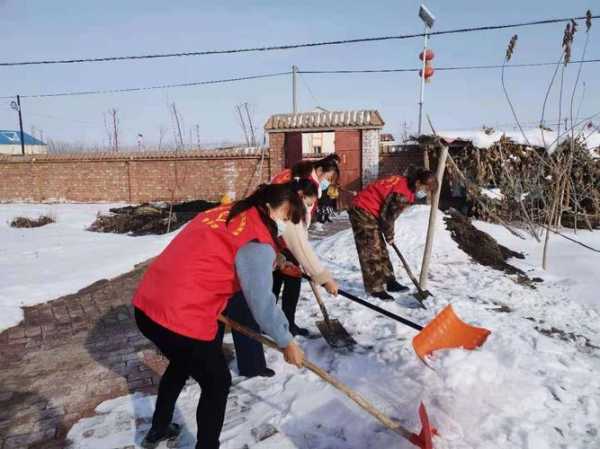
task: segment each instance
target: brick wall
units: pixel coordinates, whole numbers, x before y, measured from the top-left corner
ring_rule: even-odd
[[[243,150],[154,153],[43,155],[29,156],[0,156],[0,201],[35,201],[60,200],[84,202],[103,201],[117,201],[138,202],[168,200],[187,200],[194,199],[219,200],[225,192],[233,198],[242,198],[252,178],[252,189],[258,184],[258,170],[261,160],[260,150],[254,149]],[[267,181],[272,175],[270,164],[269,152],[265,151],[262,172],[262,182]]]
[[[271,170],[274,175],[278,173],[284,169],[285,163],[285,132],[272,132],[268,134],[268,141],[270,160],[270,164]]]

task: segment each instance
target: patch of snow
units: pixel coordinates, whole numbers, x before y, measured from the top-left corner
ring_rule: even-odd
[[[485,196],[491,199],[498,200],[502,200],[505,196],[501,193],[501,189],[497,188],[489,188],[491,189],[481,188],[481,193]]]
[[[22,306],[30,306],[48,301],[64,295],[74,293],[100,279],[115,277],[132,269],[134,265],[158,254],[176,234],[176,231],[167,235],[133,237],[118,234],[89,232],[85,230],[95,219],[98,212],[104,213],[117,204],[12,204],[0,204],[0,331],[17,324],[23,319]],[[50,214],[57,222],[42,227],[18,229],[9,227],[10,220],[18,216],[36,218],[42,214]]]

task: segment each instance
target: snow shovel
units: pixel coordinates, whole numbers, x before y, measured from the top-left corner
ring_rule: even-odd
[[[323,316],[324,320],[316,322],[317,327],[324,338],[329,345],[334,348],[350,348],[354,346],[356,342],[337,319],[330,319],[327,310],[316,286],[312,281],[310,277],[306,275],[295,264],[287,264],[279,269],[282,273],[288,276],[299,278],[303,277],[309,281],[310,285]]]
[[[394,242],[391,242],[390,244],[400,259],[409,277],[417,289],[417,293],[413,294],[413,295],[419,302],[423,308],[426,308],[422,302],[429,296],[434,296],[427,290],[423,290],[420,286],[418,281],[414,275],[408,263]]]
[[[442,349],[462,348],[472,350],[477,348],[483,344],[491,332],[486,329],[469,325],[460,319],[455,313],[451,305],[446,306],[433,320],[424,327],[420,325],[372,304],[349,293],[338,289],[339,294],[370,309],[419,331],[412,341],[413,348],[418,356],[423,360],[434,351]]]
[[[324,320],[316,322],[317,327],[328,344],[334,348],[352,348],[356,343],[356,342],[337,319],[330,319],[326,308],[318,290],[318,287],[311,281],[309,281],[312,290],[322,313]]]
[[[327,372],[305,358],[303,364],[303,366],[313,372],[323,380],[342,392],[359,406],[377,419],[386,427],[409,441],[416,446],[422,449],[433,449],[432,435],[437,434],[435,428],[431,427],[425,407],[422,402],[419,407],[419,416],[422,427],[420,434],[415,434],[404,427],[398,422],[390,418],[379,410],[366,399],[358,393],[332,376]],[[280,352],[284,352],[273,341],[257,333],[222,315],[219,315],[218,320],[236,331],[262,343],[267,346]]]

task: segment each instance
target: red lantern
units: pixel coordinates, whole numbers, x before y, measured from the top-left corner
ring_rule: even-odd
[[[426,61],[430,61],[433,60],[434,56],[434,54],[432,50],[430,49],[426,49],[425,52],[420,52],[419,59],[423,62],[424,54],[425,53],[425,59]]]
[[[427,80],[433,76],[434,72],[434,70],[432,66],[430,65],[426,65],[425,70],[425,80]],[[419,76],[423,76],[423,70],[420,70],[419,72]]]

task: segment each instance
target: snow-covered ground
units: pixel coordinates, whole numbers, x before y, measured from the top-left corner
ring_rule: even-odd
[[[415,355],[410,344],[415,331],[342,298],[326,298],[330,314],[340,320],[362,347],[352,353],[332,351],[321,338],[301,341],[308,358],[338,377],[408,428],[418,430],[417,406],[422,400],[441,436],[434,440],[436,448],[518,449],[591,448],[600,447],[600,348],[597,279],[600,274],[600,256],[555,236],[551,239],[549,272],[531,271],[547,280],[534,290],[497,271],[473,263],[455,244],[439,218],[428,289],[434,293],[428,310],[416,309],[410,294],[398,295],[396,303],[377,303],[390,310],[425,325],[449,302],[466,322],[492,330],[486,344],[477,351],[454,350],[437,352],[426,367]],[[409,448],[414,446],[382,427],[378,422],[307,370],[299,370],[286,364],[278,353],[267,350],[269,364],[278,374],[272,379],[245,379],[235,375],[223,437],[222,449],[254,448],[258,449]],[[108,449],[138,444],[148,428],[155,397],[136,395],[117,398],[99,405],[96,416],[80,420],[68,433],[75,449]],[[317,250],[345,289],[364,297],[361,277],[352,232],[347,230],[318,242]],[[398,220],[395,239],[416,271],[423,251],[429,208],[415,205]],[[86,243],[106,255],[91,260],[112,263],[111,251],[142,258],[159,251],[167,237],[148,237],[145,245],[138,246],[138,238],[85,233]],[[192,449],[196,430],[195,407],[200,388],[191,382],[184,390],[177,405],[176,421],[184,423],[184,432],[176,447]],[[527,271],[539,266],[540,249],[531,238],[525,241],[515,239],[498,225],[476,224],[513,249],[527,252],[527,259],[510,261]],[[65,276],[90,261],[81,257],[82,239],[74,237],[48,249],[48,260],[61,265]],[[314,323],[321,316],[309,288],[305,284],[297,321],[317,333]],[[258,444],[252,430],[269,423],[281,434]],[[88,270],[100,270],[95,279],[89,271],[82,272],[82,285],[109,275],[100,262]],[[600,247],[600,233],[579,232],[577,238]],[[2,254],[2,267],[21,262],[8,256],[13,253]],[[20,287],[40,291],[36,283],[23,281]],[[111,249],[102,250],[96,239],[102,237]],[[409,282],[400,268],[396,269],[399,279]],[[85,222],[74,226],[79,230],[90,223]],[[34,264],[30,263],[20,265],[22,271]],[[4,246],[6,232],[3,227],[1,237]],[[392,255],[394,266],[400,267],[399,261]],[[567,340],[558,337],[562,330]]]
[[[159,253],[176,233],[158,237],[154,236],[134,237],[123,235],[95,233],[84,230],[94,221],[98,212],[106,212],[116,204],[0,204],[0,331],[19,323],[23,318],[22,306],[30,306],[72,293],[100,279],[113,277],[128,271],[135,265]],[[23,229],[10,228],[9,223],[17,216],[36,218],[40,215],[51,215],[57,222],[39,228]]]

